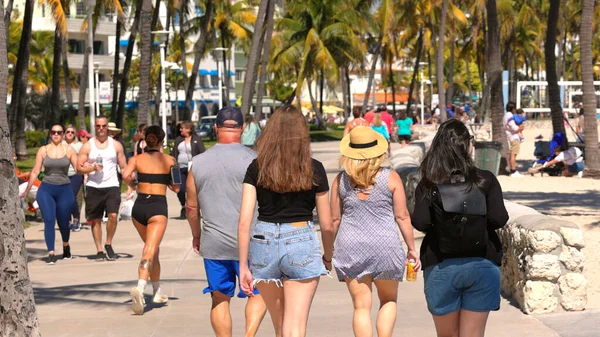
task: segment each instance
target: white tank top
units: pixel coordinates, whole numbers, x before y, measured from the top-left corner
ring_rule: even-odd
[[[91,138],[89,141],[91,149],[87,160],[91,163],[95,163],[98,156],[102,157],[103,170],[93,172],[88,175],[88,181],[86,186],[97,188],[119,187],[119,183],[117,173],[117,155],[114,144],[114,140],[110,137],[108,137],[108,146],[104,149],[97,149],[95,142],[95,138]]]

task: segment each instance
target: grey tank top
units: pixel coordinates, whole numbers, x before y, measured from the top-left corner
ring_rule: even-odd
[[[42,182],[52,185],[61,185],[70,184],[70,180],[68,176],[68,172],[70,164],[69,158],[65,155],[60,158],[52,158],[47,156],[43,159],[44,172],[44,176]]]

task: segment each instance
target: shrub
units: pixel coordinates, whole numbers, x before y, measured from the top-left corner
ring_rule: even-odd
[[[27,148],[37,148],[43,145],[47,140],[47,133],[43,131],[35,130],[31,130],[33,131],[26,131],[25,134],[26,140],[26,144]]]

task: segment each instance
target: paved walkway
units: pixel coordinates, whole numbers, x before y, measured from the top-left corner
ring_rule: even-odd
[[[88,258],[96,253],[89,229],[72,234],[71,244],[74,257],[71,261],[58,261],[56,265],[50,266],[39,260],[46,255],[42,226],[35,226],[25,231],[29,256],[29,270],[34,289],[42,333],[44,337],[127,336],[164,336],[168,337],[191,336],[213,336],[209,320],[210,296],[201,294],[206,282],[202,259],[191,250],[191,236],[187,221],[171,219],[161,247],[162,286],[171,299],[165,307],[149,307],[143,316],[134,316],[130,309],[129,289],[136,284],[137,270],[142,244],[130,221],[121,221],[113,244],[116,252],[122,257],[115,261],[96,262]],[[352,336],[352,303],[345,286],[331,278],[323,277],[314,300],[308,325],[308,336]],[[401,283],[398,304],[398,316],[394,336],[415,336],[424,337],[435,336],[435,330],[426,306],[423,292],[422,273],[416,282]],[[501,310],[491,314],[486,335],[492,337],[543,337],[558,336],[555,332],[533,317],[522,314],[520,310],[503,300]],[[314,156],[324,163],[331,180],[338,171],[338,143],[320,143],[314,145]],[[234,336],[242,336],[244,323],[243,308],[245,301],[237,299],[232,301],[232,312],[234,320]],[[168,196],[170,216],[178,216],[180,208],[175,195],[171,192]],[[270,319],[267,315],[257,336],[274,336]],[[377,314],[374,307],[373,318]]]

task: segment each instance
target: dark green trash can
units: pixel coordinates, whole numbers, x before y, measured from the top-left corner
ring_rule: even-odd
[[[494,175],[498,175],[501,157],[502,144],[498,142],[475,142],[474,147],[474,159],[476,167],[480,169],[485,170],[491,171]]]

